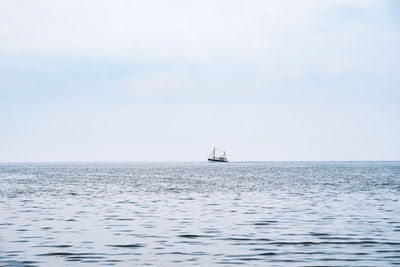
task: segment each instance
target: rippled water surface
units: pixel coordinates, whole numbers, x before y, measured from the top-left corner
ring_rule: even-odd
[[[238,264],[266,266],[381,266],[400,264],[400,162],[366,162],[362,163],[240,163],[218,164],[199,163],[141,164],[0,164],[0,265],[11,266],[41,266],[114,265],[121,266],[144,265],[168,266],[183,265],[225,265]]]

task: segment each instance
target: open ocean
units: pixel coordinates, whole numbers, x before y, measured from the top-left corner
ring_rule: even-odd
[[[145,163],[95,164],[0,164],[0,266],[95,266],[108,265],[127,266],[144,265],[167,266],[209,265],[228,266],[235,264],[266,266],[383,266],[400,265],[400,162],[353,162],[293,163]]]

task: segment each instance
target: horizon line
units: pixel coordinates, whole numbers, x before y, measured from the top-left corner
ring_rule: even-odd
[[[202,161],[161,161],[163,160],[157,161],[122,161],[104,160],[92,161],[88,160],[76,161],[72,160],[58,161],[50,161],[44,160],[42,161],[0,161],[0,164],[133,164],[142,163],[140,164],[147,163],[210,163],[206,160]],[[374,162],[400,162],[400,160],[277,160],[263,161],[252,160],[248,161],[230,161],[226,163],[351,163]]]

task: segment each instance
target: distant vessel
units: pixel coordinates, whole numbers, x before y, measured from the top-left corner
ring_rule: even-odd
[[[216,150],[217,151],[215,147],[212,152],[208,158],[208,161],[211,162],[228,162],[225,151],[222,151],[222,155],[221,153],[218,157],[216,154]]]

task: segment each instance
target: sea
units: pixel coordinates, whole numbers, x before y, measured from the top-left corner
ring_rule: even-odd
[[[6,163],[0,164],[0,266],[193,266],[227,266],[238,265],[261,266],[389,266],[400,265],[400,162],[233,162],[229,163]]]

